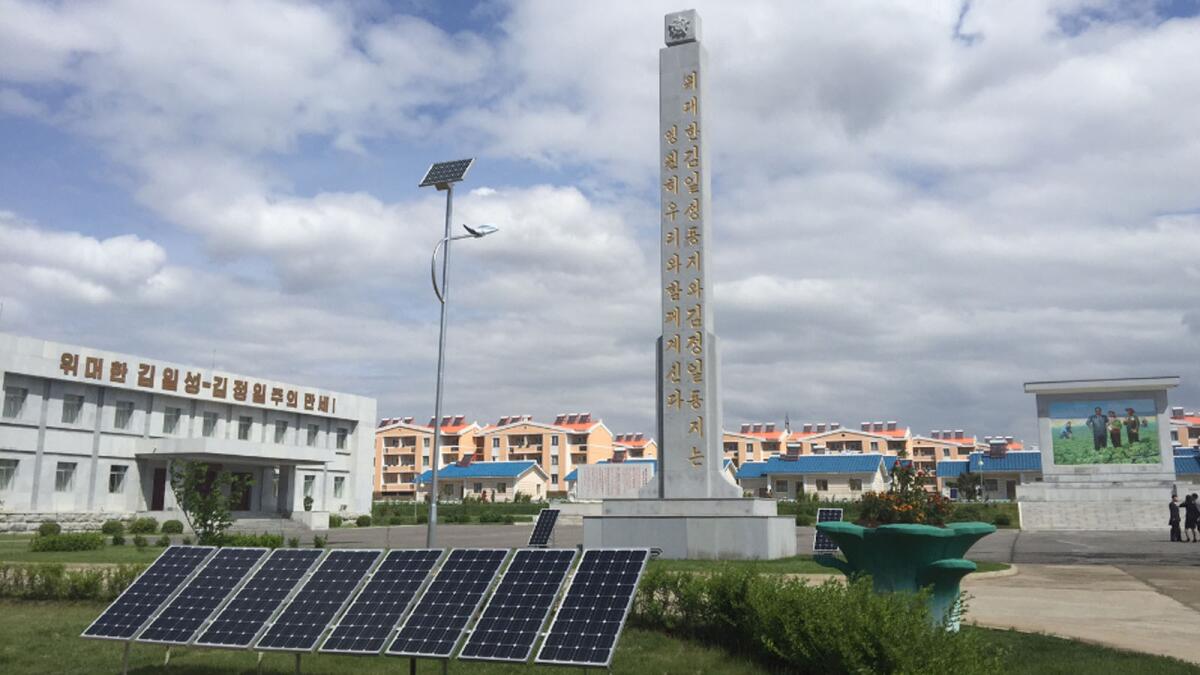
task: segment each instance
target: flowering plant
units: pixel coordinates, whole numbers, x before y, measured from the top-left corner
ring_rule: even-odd
[[[952,510],[950,501],[941,495],[924,489],[928,479],[925,471],[917,469],[911,463],[901,459],[896,462],[892,471],[892,483],[887,492],[868,492],[863,495],[859,523],[870,527],[886,524],[924,524],[942,526]]]

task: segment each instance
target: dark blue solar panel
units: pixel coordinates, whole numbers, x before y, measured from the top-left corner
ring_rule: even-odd
[[[194,644],[213,647],[248,647],[301,580],[306,575],[325,551],[317,549],[276,549],[201,634]]]
[[[139,641],[158,642],[172,644],[186,644],[227,597],[268,552],[265,548],[222,548],[217,551],[199,573],[191,579],[167,606],[138,637]]]
[[[382,650],[388,638],[426,580],[443,552],[439,549],[403,549],[390,551],[321,646],[321,651],[369,654],[376,654]]]
[[[638,582],[649,556],[648,549],[591,549],[585,551],[548,634],[539,651],[536,662],[601,667],[609,665],[627,614],[632,604]]]
[[[386,653],[392,655],[449,658],[470,619],[477,609],[508,553],[507,549],[460,549],[452,551],[405,621]]]
[[[814,536],[814,543],[813,545],[814,553],[831,553],[839,551],[838,545],[824,533],[817,531]],[[841,521],[843,516],[843,510],[839,508],[819,508],[817,515],[817,522],[834,522]]]
[[[342,549],[331,551],[312,575],[282,611],[254,646],[259,650],[312,651],[331,622],[350,599],[364,577],[374,566],[382,554],[382,550],[355,550]]]
[[[200,565],[215,550],[211,547],[189,546],[170,546],[152,563],[83,633],[84,637],[131,639],[153,614]]]
[[[431,166],[426,175],[418,186],[422,187],[461,181],[471,166],[473,159],[465,159],[452,161],[436,163]]]
[[[558,517],[560,512],[558,509],[544,509],[539,512],[539,516],[529,539],[528,545],[532,547],[544,547],[548,545],[550,540]]]
[[[553,603],[566,578],[576,554],[574,549],[524,549],[517,551],[469,636],[458,658],[520,662],[527,661]]]

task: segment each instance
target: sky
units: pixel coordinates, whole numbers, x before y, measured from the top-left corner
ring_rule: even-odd
[[[432,415],[439,309],[429,285],[428,257],[443,228],[444,194],[416,186],[430,162],[475,156],[476,164],[455,195],[455,223],[495,223],[498,235],[453,246],[445,410],[487,423],[505,415],[592,412],[616,432],[654,432],[654,341],[659,331],[657,73],[663,14],[686,7],[658,2],[282,2],[0,2],[0,330],[377,397],[380,416]],[[713,166],[711,300],[721,349],[725,423],[899,421],[919,433],[950,427],[978,435],[1035,436],[1035,407],[1023,381],[1179,374],[1170,403],[1200,408],[1200,67],[1200,2],[1107,2],[1085,0],[850,3],[696,2],[710,59],[706,121]]]

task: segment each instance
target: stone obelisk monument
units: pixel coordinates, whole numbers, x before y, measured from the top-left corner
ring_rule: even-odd
[[[740,489],[724,469],[718,351],[709,297],[711,168],[704,125],[707,54],[700,40],[700,19],[694,9],[667,14],[664,22],[666,47],[660,50],[660,124],[658,145],[661,179],[662,310],[657,355],[659,465],[655,480],[644,488],[641,499],[605,500],[600,515],[584,517],[584,548],[631,546],[660,548],[664,558],[740,558],[763,559],[796,555],[795,520],[777,514],[774,500],[742,499]]]

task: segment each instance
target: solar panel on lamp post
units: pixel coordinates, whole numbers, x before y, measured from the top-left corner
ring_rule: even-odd
[[[491,225],[483,225],[473,228],[463,225],[468,234],[451,236],[453,184],[462,181],[472,165],[473,158],[432,164],[418,187],[435,186],[439,191],[446,190],[446,210],[444,236],[435,247],[431,259],[431,279],[434,291],[440,303],[440,324],[433,427],[432,469],[429,497],[430,507],[427,528],[427,548],[436,548],[436,535],[438,488],[438,469],[440,461],[441,417],[445,349],[448,288],[447,270],[451,241],[467,238],[481,238],[495,232],[499,229]],[[444,246],[442,261],[440,289],[437,276],[437,253]]]

